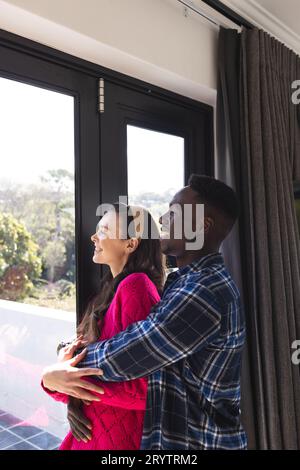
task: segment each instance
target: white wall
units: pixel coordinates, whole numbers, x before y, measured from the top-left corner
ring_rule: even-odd
[[[10,31],[91,61],[204,102],[214,105],[216,93],[216,79],[217,43],[218,29],[194,13],[190,13],[187,18],[183,14],[183,7],[175,0],[5,0],[0,0],[0,28]]]

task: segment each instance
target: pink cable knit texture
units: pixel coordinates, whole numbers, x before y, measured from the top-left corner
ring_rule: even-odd
[[[124,382],[97,382],[104,390],[104,394],[95,394],[102,398],[100,402],[93,402],[89,406],[83,405],[83,411],[92,424],[92,439],[86,443],[82,441],[78,442],[70,431],[65,438],[60,446],[59,450],[134,450],[140,448],[147,395],[147,377]],[[161,299],[155,286],[145,273],[134,273],[129,275],[120,282],[114,297],[104,317],[99,341],[108,339],[125,329],[132,323],[145,319],[150,312],[152,306]],[[50,391],[41,383],[44,390],[56,400],[67,404],[69,398],[66,394]],[[84,380],[93,380],[89,378]]]

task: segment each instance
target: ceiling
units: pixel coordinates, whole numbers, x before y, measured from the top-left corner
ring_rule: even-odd
[[[257,26],[267,31],[272,35],[300,54],[300,0],[220,0],[225,4]]]
[[[289,28],[293,31],[300,36],[300,4],[299,0],[256,0],[256,3],[264,8],[278,20],[285,24]]]

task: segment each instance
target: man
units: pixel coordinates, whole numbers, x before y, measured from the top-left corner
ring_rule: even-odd
[[[163,253],[176,257],[178,270],[168,276],[160,302],[153,307],[147,319],[131,325],[124,331],[108,340],[90,345],[78,357],[63,365],[56,365],[46,369],[43,378],[45,387],[89,400],[95,386],[85,381],[84,389],[79,390],[82,384],[81,376],[97,374],[101,381],[125,381],[148,375],[148,393],[141,449],[182,449],[246,449],[246,436],[240,422],[240,374],[241,356],[245,338],[244,322],[238,290],[224,265],[222,256],[219,251],[221,243],[231,230],[238,216],[238,202],[233,190],[216,179],[200,175],[191,175],[187,185],[174,196],[169,209],[169,236],[161,239]],[[204,231],[204,245],[199,249],[187,249],[187,240],[184,233],[181,238],[176,237],[175,230],[185,217],[188,207],[192,207],[191,225],[195,234]],[[204,204],[204,223],[199,224],[196,216],[198,204]],[[80,360],[81,369],[73,367]]]

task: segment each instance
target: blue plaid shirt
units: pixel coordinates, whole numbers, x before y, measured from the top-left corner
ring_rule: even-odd
[[[245,328],[239,293],[236,286],[225,267],[221,253],[212,253],[169,274],[164,289],[161,301],[153,306],[148,317],[144,320],[130,325],[127,329],[108,340],[89,345],[87,354],[80,367],[102,368],[103,374],[99,380],[112,381],[126,381],[148,375],[148,391],[141,449],[165,450],[210,449],[246,449],[247,439],[240,421],[240,374],[241,358],[245,337]]]

